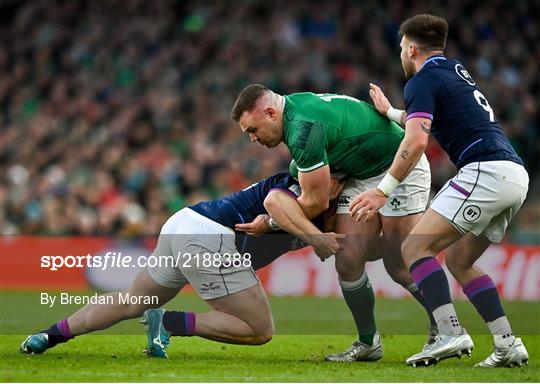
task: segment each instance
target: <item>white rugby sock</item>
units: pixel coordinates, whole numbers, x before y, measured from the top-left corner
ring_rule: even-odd
[[[513,333],[509,322],[506,316],[503,316],[498,318],[491,322],[488,322],[487,325],[494,337],[494,343],[496,347],[501,348],[506,348],[512,345],[515,339],[515,337]]]
[[[433,315],[437,323],[438,329],[440,334],[457,336],[461,334],[462,328],[457,317],[453,304],[449,303],[441,306],[437,308],[433,311]]]
[[[365,283],[368,278],[367,272],[364,269],[364,271],[360,278],[354,281],[343,281],[339,278],[339,283],[341,287],[345,290],[353,290],[361,286]]]

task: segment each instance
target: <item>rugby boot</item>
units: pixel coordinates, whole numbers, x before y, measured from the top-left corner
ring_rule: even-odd
[[[512,367],[516,366],[519,367],[528,365],[528,360],[529,358],[528,353],[521,339],[516,337],[514,341],[509,347],[504,348],[494,347],[494,352],[484,360],[474,366],[475,367],[495,368],[500,367]]]
[[[381,359],[383,356],[383,347],[378,333],[376,333],[373,340],[373,345],[368,345],[359,341],[359,340],[354,341],[351,347],[345,351],[340,353],[328,355],[325,358],[326,361],[337,362],[344,362],[367,361],[375,361]]]
[[[459,336],[439,334],[436,338],[435,342],[430,345],[426,346],[424,350],[410,357],[406,360],[406,364],[414,367],[423,366],[427,366],[431,364],[435,364],[441,360],[453,357],[461,358],[464,353],[471,356],[474,345],[471,338],[463,328],[462,332]]]
[[[20,348],[20,353],[31,354],[40,354],[44,352],[49,348],[48,345],[49,343],[48,334],[44,333],[38,333],[36,334],[30,335],[21,343]]]
[[[147,354],[150,357],[168,358],[167,354],[165,350],[170,341],[170,335],[164,327],[163,324],[163,315],[166,310],[161,308],[159,309],[150,309],[145,311],[141,320],[139,321],[144,325],[147,336],[147,347],[143,352]]]
[[[435,323],[435,325],[431,325],[428,330],[428,336],[425,344],[424,345],[423,350],[425,350],[437,340],[437,336],[439,335],[438,327]]]

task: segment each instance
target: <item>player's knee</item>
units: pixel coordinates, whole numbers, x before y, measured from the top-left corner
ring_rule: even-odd
[[[251,339],[251,344],[254,345],[261,345],[267,343],[272,340],[273,337],[275,333],[275,329],[274,326],[273,321],[270,321],[270,322],[266,324],[262,327],[258,329],[254,332],[254,334]]]
[[[340,279],[343,281],[351,281],[355,280],[359,278],[363,272],[363,268],[356,263],[348,261],[344,261],[336,264],[336,270]]]
[[[364,267],[364,256],[356,250],[350,247],[346,247],[337,252],[335,256],[335,264],[336,270],[341,280],[348,281],[354,280],[358,278],[363,273]]]
[[[257,334],[252,337],[251,344],[254,345],[262,345],[267,343],[272,340],[273,336],[274,335],[269,333],[267,334]]]

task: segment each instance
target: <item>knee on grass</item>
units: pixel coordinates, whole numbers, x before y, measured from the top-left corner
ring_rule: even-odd
[[[266,324],[256,327],[252,327],[253,331],[252,335],[248,336],[248,345],[261,345],[267,343],[272,340],[275,333],[274,323],[271,319],[268,321],[264,323]]]

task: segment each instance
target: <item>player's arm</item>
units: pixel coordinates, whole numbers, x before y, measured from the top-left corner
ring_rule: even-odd
[[[388,196],[399,183],[405,179],[405,178],[416,165],[427,146],[432,124],[433,116],[435,109],[438,86],[437,78],[431,76],[415,77],[415,78],[408,82],[404,91],[404,95],[407,114],[405,126],[405,135],[392,164],[385,177],[378,186],[378,189]]]
[[[299,120],[289,123],[289,130],[295,134],[289,139],[288,146],[292,156],[297,165],[298,173],[298,178],[302,192],[298,202],[306,216],[310,219],[316,217],[327,209],[329,205],[330,173],[328,158],[326,151],[326,133],[327,128],[324,122],[318,121],[308,121]]]
[[[395,178],[398,182],[402,182],[416,165],[424,152],[427,146],[432,123],[430,119],[418,117],[407,120],[405,128],[405,135],[403,140],[400,145],[393,162],[388,172],[391,176]],[[389,195],[388,191],[382,190],[385,195]]]
[[[371,215],[386,203],[386,201],[395,188],[402,182],[416,165],[423,153],[427,145],[431,126],[431,119],[419,117],[415,117],[407,120],[405,130],[405,136],[399,147],[393,162],[388,171],[377,187],[364,192],[356,197],[351,203],[349,209],[350,215],[358,221],[364,220],[368,221]]]
[[[317,255],[323,259],[335,253],[339,248],[338,239],[345,236],[333,233],[322,233],[306,216],[298,201],[290,193],[277,189],[271,191],[265,199],[264,206],[278,226],[282,229],[298,237],[305,242],[313,246]]]
[[[279,228],[297,236],[307,242],[308,242],[304,235],[316,235],[322,233],[306,216],[295,198],[287,192],[278,189],[274,189],[268,194],[264,201],[264,206],[272,218],[277,224]]]
[[[357,196],[351,203],[349,210],[350,214],[358,221],[367,220],[383,206],[394,189],[400,184],[416,165],[427,145],[429,137],[436,102],[437,86],[437,79],[431,76],[425,77],[416,76],[407,83],[404,92],[407,115],[405,126],[405,136],[399,147],[393,162],[388,171],[377,187],[364,192]]]
[[[299,181],[302,191],[301,195],[297,200],[299,205],[307,218],[311,219],[321,214],[328,209],[329,205],[331,181],[330,170],[328,165],[326,165],[308,172],[299,172]]]

